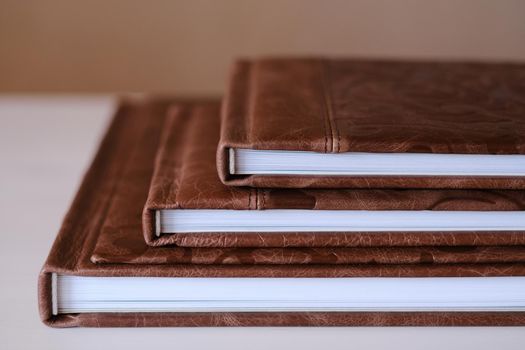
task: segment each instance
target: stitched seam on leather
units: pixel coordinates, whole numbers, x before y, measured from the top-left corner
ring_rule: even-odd
[[[152,179],[150,183],[150,190],[147,201],[148,205],[151,209],[164,207],[163,204],[169,202],[170,194],[175,194],[174,208],[182,209],[178,197],[179,182],[182,175],[181,171],[184,163],[182,160],[184,156],[177,157],[177,162],[173,163],[170,157],[169,167],[165,165],[163,160],[171,148],[172,132],[167,132],[173,129],[178,121],[182,120],[183,124],[178,126],[180,130],[188,130],[188,125],[194,118],[188,118],[187,114],[191,111],[187,106],[181,107],[179,106],[170,108],[170,112],[167,112],[163,122],[164,127],[159,136],[158,147],[158,151],[154,158],[154,170],[152,173]],[[163,189],[159,195],[158,186],[153,187],[157,179],[161,179],[163,184],[166,179],[171,179],[167,183],[167,189]],[[156,196],[161,196],[154,201],[150,201],[150,195],[152,191],[156,192]],[[187,132],[182,134],[186,136]]]
[[[135,171],[131,165],[136,162],[131,162],[135,157],[139,150],[148,150],[150,155],[156,153],[161,145],[160,135],[162,130],[158,127],[153,125],[163,125],[165,130],[170,130],[173,125],[173,119],[162,115],[156,123],[156,117],[147,125],[142,126],[141,130],[141,134],[137,136],[134,145],[139,145],[143,144],[143,140],[150,139],[156,140],[156,143],[149,143],[144,147],[139,148],[135,147],[132,148],[131,158],[127,162],[125,170],[118,178],[127,178],[126,174],[130,171]],[[118,259],[113,259],[112,252],[115,248],[114,241],[111,241],[109,248],[104,241],[103,227],[107,227],[107,222],[114,204],[115,196],[109,206],[108,212],[105,219],[90,257],[90,261],[94,263],[106,263],[119,262]],[[159,227],[156,222],[156,214],[158,211],[154,209],[149,209],[148,212],[153,218],[154,229]],[[153,163],[149,163],[149,174],[148,179],[144,181],[150,184],[154,168]],[[121,193],[120,186],[128,187],[129,185],[125,183],[118,186],[116,191]],[[113,223],[112,227],[118,228],[120,226]],[[154,136],[150,133],[155,132]],[[154,239],[158,238],[154,235]]]
[[[328,117],[326,113],[326,109],[325,107],[324,112],[322,118],[323,119],[324,135],[324,153],[328,153],[328,146],[331,132],[330,127],[330,123]],[[320,95],[322,96],[323,102],[324,104],[324,98],[325,92],[323,91],[324,89],[324,82],[323,84],[324,78],[323,79],[324,74],[323,70],[322,61],[321,64],[319,71],[319,79],[321,82],[319,85],[321,90]],[[332,141],[330,141],[330,144],[332,144]]]
[[[325,141],[324,146],[324,153],[328,153],[327,147],[328,143],[328,129],[326,123],[327,125],[327,120],[326,116],[323,116],[323,120],[324,132],[325,135],[324,136]]]
[[[92,239],[95,245],[100,233],[100,229],[105,221],[111,205],[113,201],[116,190],[118,186],[116,179],[124,172],[124,163],[121,168],[117,170],[117,174],[106,196],[101,198],[97,206],[96,214],[90,219],[94,224],[89,226],[84,235],[80,245],[81,248],[75,261],[72,266],[72,271],[77,271],[80,269],[79,265],[82,261],[83,257],[90,254],[87,250],[89,245],[85,243]],[[91,249],[92,252],[94,246]]]
[[[138,142],[136,142],[132,148],[131,152],[126,152],[127,159],[121,163],[120,167],[116,172],[115,176],[108,198],[104,200],[103,206],[102,210],[99,210],[99,219],[95,227],[92,226],[88,234],[84,236],[82,243],[82,248],[78,255],[78,259],[75,264],[74,271],[79,271],[79,264],[83,261],[85,257],[91,255],[96,245],[100,234],[100,230],[107,219],[107,216],[112,205],[115,199],[115,194],[120,185],[118,180],[126,171],[131,163],[132,157],[138,150]],[[91,244],[85,244],[88,242],[94,242]],[[90,257],[86,259],[90,260]]]
[[[115,194],[118,187],[118,180],[124,172],[130,160],[130,152],[124,153],[128,156],[125,161],[121,163],[119,168],[115,172],[111,186],[105,198],[101,198],[100,202],[97,206],[97,215],[90,220],[95,224],[93,225],[89,225],[87,232],[83,237],[81,244],[81,248],[74,264],[73,271],[79,271],[81,267],[79,266],[86,257],[90,256],[98,240],[98,236],[100,235],[100,230],[107,218],[107,215],[112,204],[115,198]],[[118,148],[111,151],[116,154],[118,154]],[[86,244],[90,242],[93,244]],[[121,144],[116,147],[122,146]]]
[[[180,208],[177,197],[178,191],[178,187],[176,183],[177,180],[180,175],[180,170],[182,166],[181,162],[171,167],[168,174],[171,180],[168,184],[168,188],[163,194],[163,198],[161,203],[167,203],[169,194],[174,192],[176,195],[176,202],[175,206]],[[155,155],[155,167],[154,171],[152,175],[153,180],[157,175],[157,171],[163,167],[161,165],[158,169],[159,164],[163,164],[162,160],[166,151],[166,147],[168,147],[171,133],[167,133],[166,134],[164,130],[161,135],[161,140],[158,147],[162,147],[161,152]],[[172,130],[175,123],[175,118],[172,114],[168,120],[167,127],[165,130]]]
[[[246,87],[247,101],[244,121],[247,123],[246,128],[247,133],[249,142],[254,142],[253,124],[255,116],[255,108],[256,94],[257,90],[256,85],[257,80],[256,77],[259,68],[257,62],[253,63],[250,63],[247,72],[247,80]]]
[[[341,135],[340,130],[338,124],[338,119],[334,117],[337,115],[335,108],[334,101],[333,87],[331,70],[328,67],[328,90],[330,98],[329,101],[331,102],[330,105],[331,110],[334,124],[337,135],[337,152],[340,153],[341,143]]]
[[[175,208],[180,209],[184,209],[180,199],[180,187],[187,170],[185,167],[187,158],[188,147],[184,147],[179,156],[180,158],[178,163],[174,167],[170,167],[171,171],[167,174],[172,178],[168,191],[164,194],[168,196],[175,195]],[[194,126],[195,121],[200,117],[198,109],[199,106],[192,105],[190,106],[185,106],[181,111],[181,117],[184,121],[182,128],[184,128],[184,143],[187,144],[189,139],[187,137]],[[165,146],[171,144],[170,140],[175,137],[174,133],[169,132],[163,151],[163,158],[167,155],[170,157],[168,150]],[[173,130],[174,126],[178,118],[174,115],[171,115],[171,119],[168,130]],[[169,202],[169,197],[164,197],[163,203]]]
[[[333,111],[331,102],[330,85],[330,77],[328,71],[328,65],[326,61],[322,61],[322,73],[323,93],[324,101],[325,105],[326,115],[330,124],[331,136],[331,152],[340,152],[340,140],[339,133],[336,122],[333,116]]]

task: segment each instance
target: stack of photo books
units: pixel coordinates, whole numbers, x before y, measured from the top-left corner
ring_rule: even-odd
[[[525,64],[420,62],[339,59],[276,59],[239,60],[233,67],[227,91],[222,101],[207,99],[161,99],[123,100],[77,193],[39,278],[39,304],[42,321],[53,327],[158,326],[379,326],[525,325]]]

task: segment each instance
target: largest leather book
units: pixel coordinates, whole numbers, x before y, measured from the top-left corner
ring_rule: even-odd
[[[521,312],[277,312],[114,312],[64,313],[56,311],[56,290],[54,284],[55,276],[112,277],[160,277],[164,278],[201,277],[285,278],[304,277],[336,278],[345,277],[469,277],[525,276],[525,266],[518,255],[515,260],[487,263],[430,264],[427,260],[416,264],[343,264],[330,266],[325,264],[291,264],[287,265],[251,264],[221,264],[220,260],[206,264],[200,264],[184,258],[161,260],[128,260],[130,247],[126,240],[131,239],[133,255],[152,257],[158,248],[148,247],[140,237],[140,221],[140,204],[132,201],[145,197],[147,191],[133,188],[143,186],[153,171],[153,167],[144,165],[156,149],[169,101],[155,102],[129,102],[122,105],[78,191],[39,277],[38,287],[40,316],[47,325],[54,327],[139,327],[182,326],[392,326],[512,325],[525,324],[525,313]],[[111,235],[116,235],[111,248],[106,247]],[[165,251],[160,250],[160,255],[168,256]],[[101,258],[104,253],[107,260]]]
[[[218,170],[222,181],[228,185],[267,188],[388,188],[525,189],[525,106],[525,65],[511,63],[440,62],[310,58],[266,58],[238,61],[233,67],[224,101],[220,141],[218,149]],[[503,171],[500,165],[496,169],[470,172],[468,159],[479,160],[481,169],[506,159],[513,170]],[[251,164],[242,156],[248,152],[252,163],[258,158],[259,163]],[[370,166],[360,165],[370,161]]]

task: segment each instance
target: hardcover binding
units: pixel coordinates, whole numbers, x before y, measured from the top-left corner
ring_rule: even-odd
[[[282,209],[343,210],[423,210],[520,211],[525,209],[525,192],[516,190],[439,190],[323,189],[263,189],[225,186],[218,178],[215,166],[215,150],[219,135],[219,105],[215,103],[205,103],[197,105],[173,107],[168,115],[156,160],[155,169],[143,215],[143,229],[146,242],[151,246],[173,245],[189,247],[307,247],[420,246],[525,245],[525,232],[520,231],[508,232],[375,232],[325,232],[241,233],[181,233],[157,235],[156,211],[163,209],[224,209],[247,210]]]
[[[217,153],[219,177],[226,185],[285,188],[440,188],[473,189],[478,188],[525,189],[525,178],[516,176],[500,177],[434,176],[329,176],[287,175],[231,175],[229,169],[229,149],[236,148],[270,150],[310,151],[325,153],[360,152],[385,153],[394,152],[462,154],[525,154],[525,123],[523,117],[525,109],[518,101],[525,98],[525,66],[517,64],[457,63],[308,59],[262,59],[250,61],[239,61],[234,66],[222,111],[221,135]]]
[[[129,146],[153,129],[153,124],[162,123],[166,104],[162,102],[150,102],[134,103],[130,102],[123,105],[112,123],[91,166],[88,171],[65,219],[39,277],[38,287],[40,316],[43,322],[52,327],[71,327],[78,326],[91,327],[224,326],[343,326],[347,325],[390,326],[412,325],[417,326],[474,326],[508,326],[525,324],[525,312],[488,312],[474,313],[456,312],[434,313],[333,313],[321,312],[299,313],[112,313],[53,314],[52,274],[87,276],[148,276],[171,277],[310,277],[393,276],[401,277],[446,276],[520,276],[525,274],[525,264],[455,264],[377,265],[337,265],[333,266],[319,265],[282,265],[278,266],[264,265],[233,265],[157,264],[96,264],[91,261],[92,253],[112,205],[112,199],[122,177],[141,150],[136,144],[130,152]]]

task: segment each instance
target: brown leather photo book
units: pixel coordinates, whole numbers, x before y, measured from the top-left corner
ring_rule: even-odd
[[[525,65],[508,63],[464,63],[356,60],[344,59],[260,59],[237,62],[233,69],[224,101],[220,141],[218,151],[218,168],[221,179],[226,185],[285,188],[437,188],[460,189],[525,189]]]
[[[174,247],[154,248],[146,245],[140,230],[142,207],[148,193],[148,183],[154,171],[153,158],[168,121],[165,116],[170,101],[126,102],[119,109],[77,193],[39,277],[39,308],[42,321],[50,326],[59,327],[258,326],[505,326],[525,324],[525,266],[521,247],[482,247],[469,261],[465,260],[470,248],[444,251],[449,257],[460,256],[458,263],[451,263],[438,255],[430,259],[423,248],[417,248],[410,259],[410,247],[397,251],[403,264],[395,262],[396,257],[385,249],[367,251],[356,260],[349,253],[346,263],[330,264],[318,257],[310,257],[320,263],[306,264],[293,256],[288,257],[296,263],[285,263],[287,249],[265,250],[285,264],[265,263],[272,258],[262,257],[259,249],[198,249]],[[215,111],[217,107],[214,102],[199,104],[196,108],[181,103],[182,110],[205,110],[211,105]],[[374,261],[370,255],[384,253],[395,260],[377,256]],[[315,249],[305,249],[306,255],[314,256]],[[187,117],[186,122],[193,123],[195,119]],[[421,253],[421,259],[409,261]]]
[[[525,191],[513,190],[486,190],[330,189],[264,189],[226,186],[217,177],[215,152],[220,130],[219,103],[213,102],[200,104],[175,106],[168,113],[155,162],[155,168],[143,216],[145,240],[151,246],[174,245],[188,247],[351,247],[513,245],[525,244]]]

